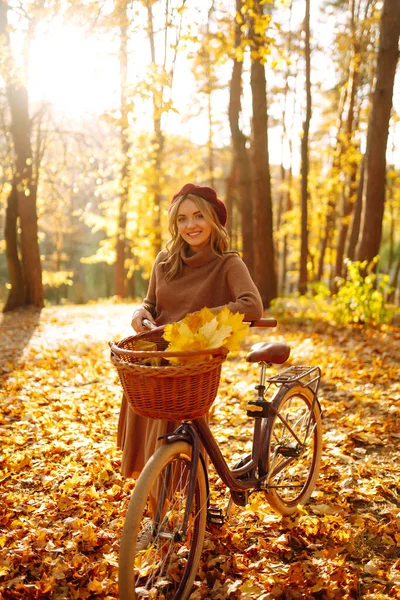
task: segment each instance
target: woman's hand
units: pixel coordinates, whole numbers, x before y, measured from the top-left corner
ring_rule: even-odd
[[[131,325],[136,332],[139,333],[144,331],[148,331],[148,328],[144,327],[142,323],[143,319],[147,319],[156,325],[153,317],[150,312],[145,309],[141,307],[134,311],[132,318]]]

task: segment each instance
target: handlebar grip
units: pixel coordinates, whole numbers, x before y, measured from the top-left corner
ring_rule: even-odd
[[[264,328],[268,327],[272,328],[277,326],[277,320],[271,317],[272,318],[264,318],[254,321],[251,322],[250,327],[255,327]]]
[[[147,318],[143,318],[142,321],[143,326],[151,330],[153,329],[157,329],[155,328],[159,327],[148,319]]]

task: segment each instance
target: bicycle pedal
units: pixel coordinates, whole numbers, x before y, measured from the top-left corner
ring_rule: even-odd
[[[223,514],[222,509],[214,505],[210,505],[207,510],[207,521],[212,524],[220,527],[224,524],[225,520],[225,516]]]
[[[298,448],[290,447],[280,446],[278,452],[281,455],[288,458],[295,458],[299,456],[300,452]]]

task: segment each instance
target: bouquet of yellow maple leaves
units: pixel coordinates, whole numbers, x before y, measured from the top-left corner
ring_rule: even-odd
[[[163,337],[169,343],[167,351],[180,352],[194,352],[225,347],[230,351],[239,349],[240,343],[245,337],[248,331],[249,325],[242,322],[245,315],[238,313],[233,313],[226,307],[216,313],[206,307],[195,313],[190,313],[182,320],[166,326]],[[199,355],[168,358],[171,363],[183,364],[202,362],[207,359],[207,355]]]

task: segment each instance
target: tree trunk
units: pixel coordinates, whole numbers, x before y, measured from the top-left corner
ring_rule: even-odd
[[[118,218],[116,244],[115,283],[115,296],[122,298],[126,298],[126,272],[125,265],[127,250],[126,236],[127,220],[127,214],[131,181],[129,149],[130,151],[129,134],[129,126],[128,119],[129,109],[127,101],[128,70],[128,25],[129,25],[127,12],[128,6],[128,0],[124,0],[119,7],[120,39],[120,51],[119,55],[120,69],[120,98],[121,120],[120,142],[121,146],[122,162],[120,177],[120,184]]]
[[[354,209],[357,192],[357,174],[358,166],[353,157],[354,153],[354,138],[356,99],[360,83],[361,44],[357,38],[356,15],[356,11],[355,0],[351,0],[351,8],[350,23],[352,43],[352,55],[350,79],[349,105],[347,110],[346,129],[343,141],[343,155],[346,161],[346,165],[350,171],[348,179],[348,188],[343,190],[339,232],[336,256],[335,277],[342,277],[344,273],[344,264],[345,250],[351,216]]]
[[[260,292],[264,306],[268,307],[270,303],[277,295],[277,280],[275,266],[275,257],[273,237],[273,220],[271,186],[268,146],[268,122],[265,69],[260,57],[252,55],[251,68],[252,112],[253,116],[252,127],[252,142],[251,149],[254,197],[253,212],[254,240],[254,280]]]
[[[388,183],[388,187],[387,198],[389,209],[389,251],[387,265],[387,271],[390,272],[393,264],[395,253],[395,240],[396,222],[395,199],[395,192],[397,181],[396,174],[389,179]],[[392,166],[393,173],[396,173],[395,165]]]
[[[232,76],[230,86],[229,111],[229,120],[231,132],[233,149],[233,169],[235,173],[237,182],[240,201],[240,206],[242,229],[242,257],[252,275],[254,275],[253,230],[253,211],[251,177],[251,172],[248,152],[246,146],[246,138],[239,126],[239,119],[241,110],[242,72],[242,62],[234,58],[233,65]],[[241,35],[239,22],[235,21],[235,49],[240,45]],[[239,14],[243,3],[242,0],[236,0],[236,8]]]
[[[25,301],[25,289],[20,261],[18,255],[17,223],[18,219],[17,198],[17,190],[15,185],[13,185],[7,200],[6,214],[5,219],[5,230],[6,256],[8,268],[9,278],[11,285],[11,289],[4,307],[4,312],[12,311],[16,308],[24,305]]]
[[[153,198],[153,238],[152,243],[154,257],[161,251],[161,193],[160,182],[162,178],[162,168],[164,144],[165,140],[161,124],[161,119],[163,111],[163,93],[164,85],[162,82],[154,80],[152,92],[153,106],[153,126],[154,130],[152,159],[153,173],[152,181],[149,187]],[[157,64],[156,61],[155,37],[152,8],[153,4],[152,0],[146,0],[147,11],[148,15],[148,33],[150,45],[152,67],[155,72]]]
[[[287,274],[289,266],[288,263],[288,254],[289,238],[286,232],[282,243],[281,272],[280,282],[280,289],[279,291],[282,296],[284,296],[286,292]],[[291,187],[292,189],[292,153],[291,151],[290,165],[287,178],[287,187],[285,203],[285,214],[292,210]]]
[[[399,54],[398,47],[400,32],[400,0],[385,0],[382,11],[380,31],[380,42],[377,61],[376,82],[373,98],[371,116],[368,127],[367,146],[366,188],[365,192],[363,217],[361,231],[361,238],[357,253],[358,260],[371,262],[378,254],[381,242],[385,195],[386,171],[386,151],[390,116],[391,112],[395,72]]]
[[[37,197],[37,186],[33,176],[32,167],[32,154],[30,138],[30,123],[28,107],[28,98],[26,89],[22,86],[8,85],[7,94],[12,118],[11,129],[16,159],[16,168],[14,182],[16,188],[18,212],[21,231],[20,238],[21,248],[22,268],[25,290],[25,305],[32,305],[42,309],[44,303],[43,298],[42,275],[38,237],[36,201]]]
[[[342,95],[340,99],[338,114],[339,115],[338,122],[336,141],[333,157],[332,166],[330,170],[330,187],[327,208],[325,218],[324,234],[321,236],[318,268],[317,275],[317,281],[323,280],[325,258],[326,252],[331,245],[332,236],[334,229],[336,217],[337,206],[339,186],[337,182],[340,168],[341,152],[341,147],[340,138],[342,134],[342,128],[344,116],[344,108],[347,98],[347,86],[342,86]]]
[[[5,67],[7,71],[3,73],[6,83],[6,92],[11,114],[11,123],[10,128],[14,147],[15,163],[13,183],[13,188],[6,210],[11,212],[6,217],[7,227],[6,238],[12,246],[6,249],[8,264],[11,264],[10,279],[11,289],[4,310],[11,310],[19,306],[32,305],[42,309],[44,302],[43,297],[42,274],[38,237],[36,200],[37,196],[37,182],[34,177],[32,168],[31,125],[29,116],[28,97],[27,91],[23,85],[17,81],[14,75],[10,75],[12,60],[10,43],[7,32],[7,12],[8,6],[4,0],[0,0],[0,33],[5,41],[5,48],[11,61],[9,65],[5,60]],[[19,241],[15,230],[19,218],[20,236]],[[20,243],[21,264],[19,264],[18,251],[15,245]],[[23,282],[24,294],[21,290],[21,273]]]
[[[215,180],[214,173],[215,169],[214,150],[214,140],[213,129],[214,125],[213,121],[212,100],[212,92],[213,88],[212,83],[212,76],[210,56],[209,52],[205,52],[204,54],[206,78],[207,100],[208,132],[209,131],[207,146],[208,156],[208,160],[209,182],[211,187],[215,188]],[[212,14],[214,10],[214,3],[213,1],[208,11],[207,26],[207,40],[210,33],[210,25]]]
[[[347,256],[350,260],[354,261],[356,257],[356,249],[360,231],[362,208],[362,202],[364,186],[366,159],[364,154],[361,162],[359,180],[355,204],[352,216],[347,252],[346,251]]]
[[[232,244],[232,237],[235,227],[233,220],[234,211],[233,210],[235,193],[236,181],[236,167],[234,159],[231,164],[231,168],[229,173],[225,181],[225,203],[227,211],[227,223],[226,227]]]
[[[208,101],[208,123],[209,133],[207,146],[208,150],[208,164],[209,178],[210,186],[214,188],[215,187],[214,170],[215,172],[214,155],[213,128],[212,102],[211,95],[211,89],[208,94],[207,103]]]
[[[286,225],[286,217],[287,213],[291,208],[291,197],[292,161],[291,142],[288,136],[286,123],[288,99],[290,88],[289,84],[291,72],[291,62],[288,61],[285,77],[284,100],[284,104],[282,114],[282,138],[281,142],[282,146],[281,154],[280,177],[280,182],[281,186],[279,194],[279,200],[276,221],[276,230],[279,234],[282,224]],[[287,272],[287,256],[288,242],[286,228],[282,240],[281,245],[277,244],[277,266],[278,288],[278,295],[283,296],[285,292]],[[287,52],[290,57],[292,51],[292,14],[293,6],[291,3],[290,10],[289,29],[287,47]],[[288,142],[290,153],[290,160],[288,170],[285,167],[284,161],[285,145],[286,140]]]
[[[393,289],[388,298],[388,302],[393,302],[395,301],[396,291],[398,286],[400,273],[400,255],[399,255],[393,277],[391,281],[391,286]]]
[[[310,66],[310,0],[306,0],[306,11],[304,23],[305,37],[306,91],[306,113],[303,125],[303,136],[301,142],[301,239],[300,262],[300,273],[298,290],[300,294],[305,294],[307,290],[308,276],[307,270],[308,254],[308,184],[309,162],[309,132],[311,116],[311,89]]]

